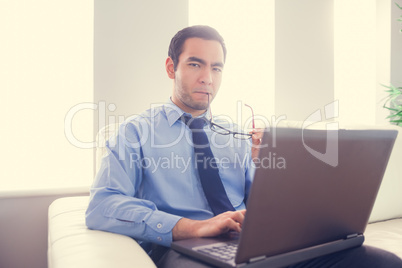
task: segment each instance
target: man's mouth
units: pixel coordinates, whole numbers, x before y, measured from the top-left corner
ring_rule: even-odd
[[[211,95],[211,93],[207,92],[199,91],[195,91],[194,93],[207,95]]]

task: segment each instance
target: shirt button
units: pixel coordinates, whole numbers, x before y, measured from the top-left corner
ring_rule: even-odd
[[[158,223],[157,226],[158,229],[162,228],[162,224],[160,223]]]
[[[161,237],[157,237],[158,242],[159,241],[162,241],[162,238]]]

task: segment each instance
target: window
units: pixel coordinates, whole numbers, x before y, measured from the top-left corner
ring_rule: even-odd
[[[92,71],[93,37],[93,1],[81,1],[77,0],[63,1],[37,0],[39,1],[1,1],[0,6],[0,19],[2,38],[0,54],[0,93],[2,122],[0,127],[2,148],[0,176],[1,187],[0,191],[72,187],[89,185],[93,177],[93,150],[73,147],[66,138],[64,132],[64,120],[67,112],[78,103],[93,101]],[[92,110],[86,110],[76,114],[72,123],[72,131],[77,139],[83,141],[93,141]]]

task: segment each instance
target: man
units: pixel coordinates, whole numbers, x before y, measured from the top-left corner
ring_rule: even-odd
[[[91,199],[86,215],[87,227],[123,234],[135,238],[159,266],[168,267],[197,267],[206,266],[168,249],[172,241],[196,237],[210,237],[233,231],[240,232],[245,213],[247,199],[253,175],[252,159],[258,151],[253,150],[246,133],[240,133],[233,124],[211,118],[210,105],[219,90],[226,57],[226,48],[222,37],[212,28],[205,26],[194,26],[183,29],[174,36],[169,47],[169,56],[165,63],[167,74],[173,81],[173,92],[169,103],[149,110],[138,116],[130,119],[120,126],[118,134],[110,139],[105,147],[107,151],[91,191]],[[362,247],[360,251],[351,250],[349,254],[339,254],[327,259],[317,259],[318,265],[322,262],[328,263],[359,256],[377,265],[384,259],[385,253]],[[251,144],[258,145],[262,134],[254,131]],[[204,182],[204,173],[218,180]],[[219,130],[222,126],[230,132],[223,136]],[[387,257],[397,264],[398,258],[391,255]],[[208,188],[213,183],[213,189]]]
[[[201,117],[210,120],[209,106],[219,90],[226,54],[226,49],[222,38],[214,29],[203,26],[185,28],[173,38],[165,65],[168,76],[173,80],[173,90],[170,102],[165,105],[151,109],[139,116],[127,121],[120,127],[119,134],[108,142],[106,148],[108,154],[104,157],[91,192],[91,199],[86,216],[88,228],[104,230],[124,234],[135,238],[151,254],[155,254],[154,244],[168,246],[174,240],[196,237],[214,236],[230,231],[240,231],[245,212],[245,204],[252,178],[250,141],[234,139],[233,135],[220,135],[209,129],[209,124],[205,124],[204,128],[209,140],[214,157],[220,161],[219,174],[228,197],[235,211],[229,211],[215,216],[210,207],[197,173],[191,131],[183,119],[184,115],[192,118]],[[254,143],[260,142],[257,134]],[[221,122],[225,127],[228,122]]]

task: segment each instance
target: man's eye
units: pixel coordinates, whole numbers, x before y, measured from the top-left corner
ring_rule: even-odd
[[[222,69],[220,68],[214,68],[213,70],[218,72],[222,72]]]
[[[196,63],[189,63],[190,66],[195,67],[200,67],[200,65]]]

